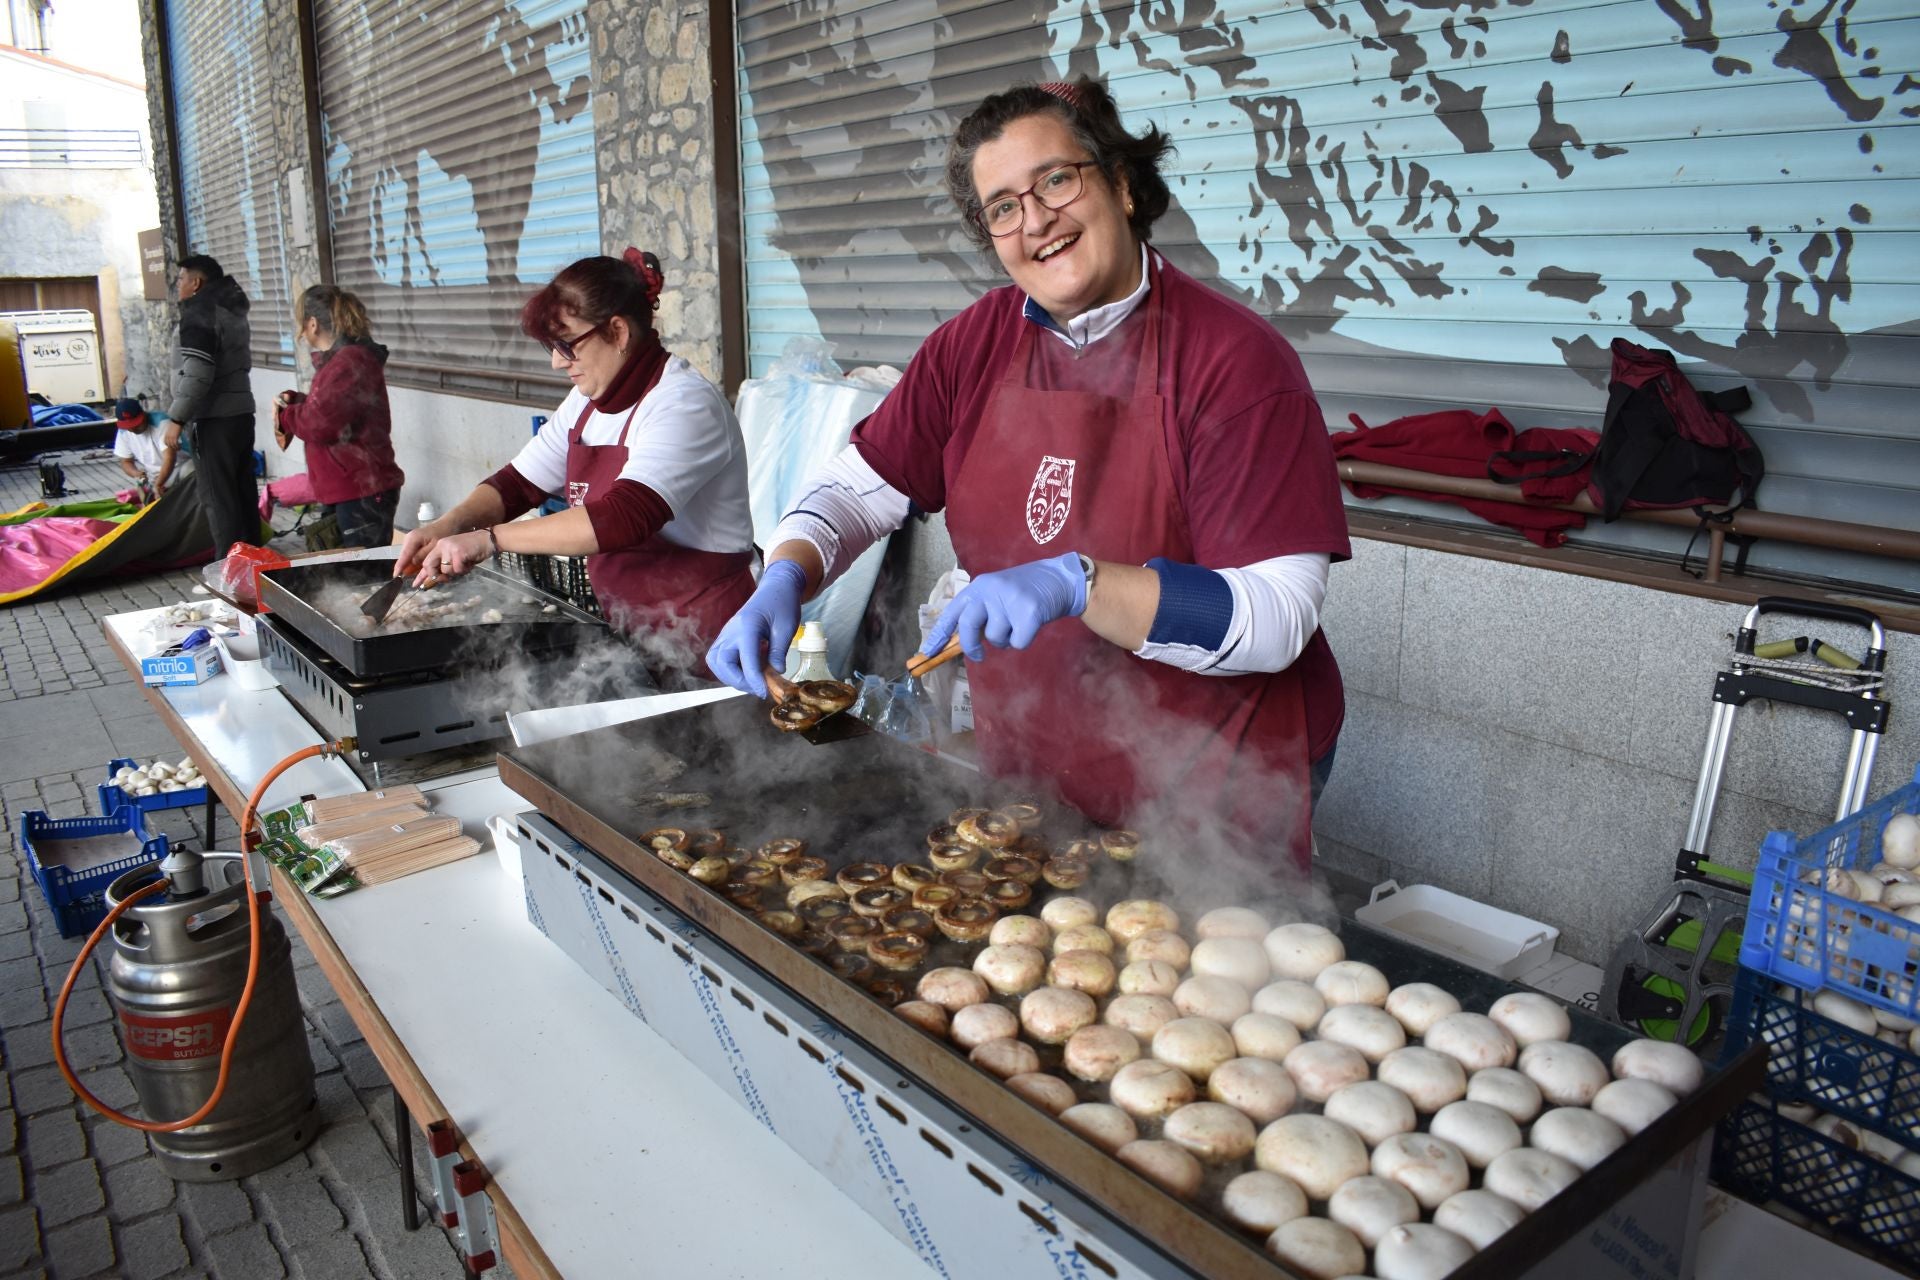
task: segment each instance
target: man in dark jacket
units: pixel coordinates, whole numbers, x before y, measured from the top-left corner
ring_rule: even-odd
[[[179,338],[174,355],[173,400],[167,416],[188,426],[216,556],[224,556],[234,542],[257,543],[259,539],[258,497],[252,467],[256,407],[250,381],[249,300],[237,282],[225,274],[217,260],[205,255],[192,255],[179,264],[176,286],[181,315]]]

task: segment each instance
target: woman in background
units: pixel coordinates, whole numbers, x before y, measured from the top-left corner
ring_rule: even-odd
[[[657,678],[706,674],[701,653],[753,591],[753,548],[744,441],[732,410],[721,391],[691,364],[665,351],[652,324],[664,283],[657,258],[630,247],[622,258],[598,256],[575,261],[524,304],[521,328],[548,350],[553,369],[565,373],[575,388],[512,462],[484,480],[452,510],[407,534],[394,572],[426,579],[459,576],[499,552],[583,556],[602,614],[623,632],[649,637],[649,663]],[[552,496],[565,497],[568,509],[528,521],[515,519]]]
[[[336,521],[345,547],[388,546],[404,476],[392,448],[390,410],[383,369],[388,349],[372,341],[367,313],[356,295],[331,285],[307,288],[298,301],[296,335],[310,347],[315,372],[310,392],[284,391],[275,400],[275,437],[283,451],[295,437],[303,442],[314,495]]]

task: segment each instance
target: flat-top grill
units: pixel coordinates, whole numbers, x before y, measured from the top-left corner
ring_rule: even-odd
[[[442,625],[414,628],[373,624],[358,613],[358,602],[389,578],[389,561],[344,561],[277,569],[261,575],[260,600],[274,612],[259,616],[262,655],[296,705],[328,737],[355,737],[360,761],[375,762],[509,736],[506,717],[514,711],[647,693],[655,686],[639,656],[602,621],[551,594],[483,567],[440,589],[454,605]]]

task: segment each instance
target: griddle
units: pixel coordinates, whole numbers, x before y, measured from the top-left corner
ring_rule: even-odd
[[[855,860],[916,860],[925,830],[958,803],[1004,802],[1007,789],[952,762],[875,734],[818,751],[767,725],[765,704],[735,700],[505,751],[499,757],[502,781],[627,876],[671,905],[775,981],[1115,1217],[1193,1274],[1224,1278],[1289,1276],[1248,1239],[1203,1208],[1179,1202],[1019,1098],[943,1041],[920,1031],[703,885],[659,861],[638,837],[653,826],[718,827],[742,845],[784,835],[805,838],[835,869]],[[1710,1074],[1705,1085],[1455,1273],[1463,1280],[1514,1276],[1544,1259],[1713,1125],[1762,1080],[1764,1055],[1756,1047]],[[1380,965],[1396,983],[1431,981],[1455,992],[1468,1010],[1479,1011],[1516,986],[1350,920],[1339,927],[1350,956]],[[1149,850],[1130,869],[1104,862],[1081,893],[1100,903],[1132,895],[1179,898],[1177,874],[1156,875]],[[1575,1008],[1570,1037],[1607,1058],[1630,1034]],[[930,954],[927,967],[952,962]]]
[[[611,634],[607,624],[558,597],[484,566],[456,580],[449,590],[480,593],[504,608],[526,608],[518,603],[530,597],[556,609],[535,619],[510,617],[498,623],[473,622],[405,630],[373,630],[365,635],[354,634],[312,602],[328,591],[338,591],[362,598],[389,580],[393,564],[381,559],[290,566],[260,574],[260,602],[353,675],[366,678],[446,669],[456,663],[510,654],[536,656],[563,654]]]

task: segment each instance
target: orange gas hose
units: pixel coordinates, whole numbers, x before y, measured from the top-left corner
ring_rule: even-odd
[[[243,875],[247,877],[247,899],[250,939],[247,976],[222,1048],[217,1078],[207,1102],[191,1115],[172,1122],[143,1120],[114,1109],[93,1095],[78,1079],[66,1060],[62,1038],[63,1017],[72,990],[92,951],[122,913],[141,900],[170,886],[170,880],[164,877],[136,891],[109,912],[84,943],[61,988],[52,1016],[50,1028],[54,1058],[63,1078],[80,1099],[109,1120],[143,1132],[164,1133],[181,1131],[204,1121],[219,1103],[228,1081],[232,1055],[253,994],[259,969],[261,934],[259,895],[252,887],[245,859],[257,842],[252,831],[256,810],[269,785],[289,768],[302,760],[346,750],[345,743],[333,742],[301,748],[267,770],[250,795],[240,820]]]

